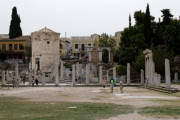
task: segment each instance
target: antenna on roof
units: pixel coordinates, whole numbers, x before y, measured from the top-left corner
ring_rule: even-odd
[[[67,33],[65,31],[65,38],[67,38]]]

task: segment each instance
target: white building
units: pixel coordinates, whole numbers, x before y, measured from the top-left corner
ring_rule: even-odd
[[[60,58],[59,45],[60,33],[57,33],[45,27],[45,28],[42,29],[38,31],[31,33],[32,47],[32,70],[40,70],[42,72],[51,72],[55,64],[60,62]]]

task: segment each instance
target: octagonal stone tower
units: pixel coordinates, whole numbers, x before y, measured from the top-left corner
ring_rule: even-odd
[[[42,29],[38,31],[31,33],[32,47],[32,70],[36,71],[41,70],[39,71],[44,72],[46,73],[51,72],[53,68],[52,68],[57,62],[59,65],[60,60],[59,45],[60,33],[57,33],[45,27],[45,28]]]

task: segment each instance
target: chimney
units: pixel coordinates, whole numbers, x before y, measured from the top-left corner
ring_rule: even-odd
[[[159,18],[159,24],[161,22],[161,18]]]

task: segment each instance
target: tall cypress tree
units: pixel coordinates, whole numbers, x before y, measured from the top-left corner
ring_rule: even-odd
[[[12,11],[12,15],[11,18],[12,16],[9,30],[9,35],[10,39],[15,38],[21,36],[22,36],[22,30],[20,26],[21,21],[20,17],[17,13],[17,11],[16,7],[13,7]]]
[[[146,12],[145,17],[145,26],[144,30],[145,28],[144,33],[145,37],[145,41],[148,45],[148,47],[150,47],[152,43],[151,39],[152,41],[151,37],[152,38],[151,34],[152,36],[151,23],[151,17],[149,8],[149,4],[147,4]]]
[[[131,28],[131,15],[129,13],[129,28]]]

